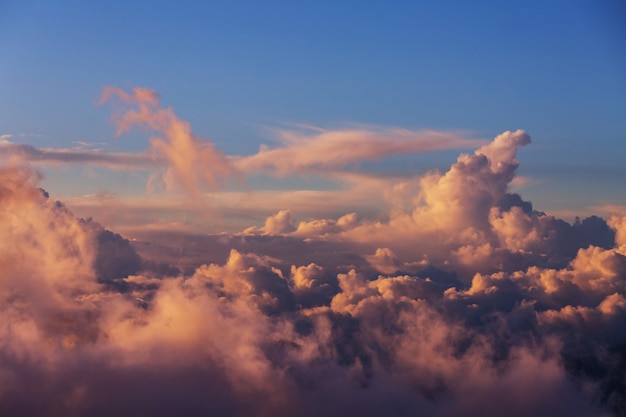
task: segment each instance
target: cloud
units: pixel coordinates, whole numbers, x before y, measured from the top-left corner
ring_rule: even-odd
[[[147,154],[139,153],[104,152],[96,150],[58,149],[37,148],[33,146],[25,144],[17,144],[8,142],[0,143],[0,155],[7,159],[26,161],[36,163],[65,164],[88,164],[92,166],[99,166],[112,169],[122,169],[126,170],[143,169],[148,169],[158,167],[161,161],[156,160]]]
[[[18,166],[5,166],[0,169],[0,219],[0,233],[2,237],[2,262],[3,275],[2,286],[5,290],[3,297],[10,297],[23,291],[28,294],[32,289],[44,297],[46,291],[71,292],[81,290],[88,291],[96,287],[88,280],[92,274],[92,265],[95,253],[92,237],[62,204],[50,201],[42,190],[37,187],[39,176],[27,168]]]
[[[255,416],[326,415],[528,415],[616,416],[625,414],[626,361],[623,330],[626,318],[626,260],[623,216],[616,215],[608,221],[593,217],[571,224],[537,211],[509,188],[517,167],[516,150],[530,141],[524,132],[506,132],[472,154],[460,156],[447,172],[434,172],[387,190],[392,207],[386,217],[371,219],[350,211],[336,218],[295,220],[295,214],[285,209],[269,216],[263,226],[244,233],[205,234],[145,233],[145,241],[131,241],[88,220],[77,219],[64,204],[54,201],[39,186],[40,176],[27,167],[8,164],[0,173],[0,414],[60,416],[135,415],[139,409],[151,415],[251,415]],[[141,89],[132,93],[113,92],[122,103],[140,107],[119,116],[121,129],[140,123],[161,129],[157,95]]]
[[[424,259],[455,267],[467,283],[476,272],[494,271],[503,268],[521,268],[536,263],[546,266],[561,267],[574,257],[578,249],[593,245],[609,249],[614,243],[614,234],[603,219],[593,216],[571,225],[566,222],[533,210],[532,204],[509,192],[519,163],[516,158],[517,149],[530,143],[530,137],[520,130],[514,132],[505,132],[471,154],[462,154],[446,172],[433,171],[416,179],[385,183],[379,192],[386,196],[389,206],[389,216],[376,219],[360,218],[355,212],[333,219],[314,219],[300,222],[293,236],[357,242],[369,246],[371,253],[383,246],[395,254],[397,265],[414,264],[417,268]]]
[[[27,133],[19,133],[15,134],[0,134],[0,143],[8,141],[8,139],[15,137],[41,137],[43,136],[39,134]]]
[[[279,210],[276,214],[268,216],[264,226],[260,228],[254,227],[248,228],[244,230],[244,234],[254,234],[258,233],[275,234],[289,233],[296,230],[291,214],[290,210]]]
[[[524,132],[520,130],[513,132],[506,132],[498,136],[490,143],[476,150],[474,155],[461,155],[455,164],[444,174],[433,173],[421,179],[421,190],[418,205],[411,216],[421,227],[434,228],[444,231],[449,230],[461,231],[470,227],[481,230],[488,228],[488,216],[490,208],[506,194],[508,185],[512,180],[519,163],[514,157],[518,148],[529,143],[531,138]]]
[[[310,237],[318,237],[335,236],[347,230],[353,229],[355,227],[360,223],[357,213],[354,212],[343,215],[336,220],[328,219],[305,221],[299,223],[294,235]]]
[[[622,246],[626,245],[626,215],[612,215],[609,219],[608,223],[616,232],[615,240],[618,245]]]
[[[216,149],[213,143],[199,138],[192,134],[190,124],[178,118],[173,112],[171,108],[161,108],[159,95],[154,91],[146,88],[136,87],[129,93],[119,88],[111,87],[106,87],[100,100],[100,104],[117,99],[120,105],[127,108],[114,116],[113,120],[117,126],[116,134],[120,135],[136,126],[146,128],[165,136],[150,139],[150,151],[154,158],[166,161],[167,168],[161,178],[166,188],[170,189],[177,186],[190,193],[197,195],[201,190],[214,189],[224,181],[236,176],[237,172],[225,154]]]
[[[374,254],[366,256],[367,261],[376,269],[380,272],[390,274],[399,271],[399,265],[397,256],[388,248],[377,248]]]
[[[235,165],[244,172],[267,171],[283,176],[295,173],[310,172],[319,173],[339,169],[365,161],[380,159],[387,156],[402,154],[429,152],[448,149],[469,148],[484,143],[484,141],[469,139],[460,134],[432,131],[414,131],[396,128],[361,128],[330,130],[311,128],[304,131],[274,130],[282,146],[271,148],[263,145],[258,153],[254,155],[236,158]]]
[[[331,300],[338,290],[338,283],[337,278],[320,266],[314,263],[308,265],[296,266],[292,265],[290,271],[289,280],[291,289],[295,297],[296,302],[304,308],[311,308],[329,305]]]

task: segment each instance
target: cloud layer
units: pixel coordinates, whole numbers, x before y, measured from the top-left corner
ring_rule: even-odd
[[[297,220],[288,209],[269,217],[263,226],[240,233],[188,238],[198,264],[190,269],[188,248],[173,246],[171,238],[134,244],[90,220],[78,219],[38,187],[39,176],[27,168],[9,165],[0,170],[0,230],[3,246],[0,274],[0,414],[53,416],[142,415],[373,415],[596,416],[625,413],[626,359],[626,220],[616,215],[607,222],[594,216],[572,225],[532,209],[532,205],[508,189],[517,169],[516,149],[531,142],[525,131],[505,132],[470,155],[461,155],[447,172],[431,172],[414,185],[419,190],[402,210],[393,210],[385,220],[367,220],[352,212],[335,219]],[[156,98],[150,91],[135,91],[133,96],[111,91],[140,109],[118,121],[122,129],[139,122],[168,133],[174,116],[154,110]],[[175,136],[161,148],[164,157],[177,149]],[[185,171],[178,172],[173,158],[171,169],[184,186]]]

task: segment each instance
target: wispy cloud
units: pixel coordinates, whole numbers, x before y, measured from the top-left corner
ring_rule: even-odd
[[[277,147],[262,146],[257,154],[236,158],[235,165],[243,171],[266,171],[282,176],[294,173],[308,173],[339,169],[365,161],[376,160],[392,155],[427,152],[449,149],[473,148],[486,142],[482,140],[470,139],[459,133],[424,130],[409,130],[397,128],[363,127],[330,130],[306,126],[299,130],[274,129],[280,143]]]
[[[160,166],[163,162],[146,153],[105,152],[100,150],[63,149],[45,148],[39,148],[26,144],[17,144],[6,141],[0,144],[0,156],[6,159],[20,160],[37,163],[62,164],[87,164],[91,166],[100,166],[112,169],[121,169],[126,170],[156,168]]]
[[[117,136],[136,126],[146,128],[164,136],[150,139],[150,147],[149,151],[156,159],[164,161],[166,165],[166,169],[161,178],[166,188],[180,187],[191,194],[196,195],[202,190],[217,188],[222,182],[237,175],[237,171],[225,154],[215,148],[214,144],[207,140],[203,140],[192,134],[190,124],[176,116],[171,108],[164,108],[160,107],[159,95],[154,91],[146,88],[134,87],[130,93],[115,87],[105,87],[100,102],[101,104],[112,100],[122,109],[112,117],[117,126]]]
[[[16,133],[14,134],[0,134],[0,142],[5,141],[11,138],[16,137],[24,138],[31,137],[42,137],[43,135],[31,133]]]

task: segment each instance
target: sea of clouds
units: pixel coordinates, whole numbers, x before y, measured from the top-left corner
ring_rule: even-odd
[[[40,175],[25,164],[7,164],[0,169],[0,414],[10,416],[317,416],[322,415],[467,416],[617,416],[626,414],[626,217],[615,215],[606,220],[593,216],[571,224],[538,211],[509,189],[518,168],[515,151],[531,142],[525,131],[505,132],[470,154],[462,154],[446,172],[431,172],[407,187],[417,190],[411,198],[379,220],[364,219],[351,212],[337,218],[296,221],[288,208],[270,216],[262,227],[250,227],[238,233],[188,236],[196,249],[185,269],[176,262],[176,250],[163,258],[149,242],[132,243],[90,219],[80,219],[39,187]],[[218,173],[231,171],[231,162],[208,150],[193,161],[202,166],[201,176],[175,157],[174,145],[154,140],[153,146],[173,162],[165,181],[181,180],[182,186],[194,192],[196,181],[214,183],[213,173],[204,174],[206,160],[218,165]],[[120,123],[161,123],[139,111]],[[405,197],[406,187],[395,190]]]

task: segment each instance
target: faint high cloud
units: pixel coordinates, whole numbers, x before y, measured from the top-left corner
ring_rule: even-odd
[[[368,160],[376,160],[388,156],[402,154],[428,152],[449,149],[470,148],[484,144],[483,140],[469,139],[460,134],[427,130],[410,130],[395,128],[384,128],[358,127],[349,129],[327,130],[316,128],[309,128],[305,130],[274,130],[281,145],[274,148],[263,146],[256,155],[235,158],[235,165],[243,171],[266,171],[285,176],[293,173],[320,172],[339,169]]]
[[[129,93],[117,87],[106,87],[99,102],[100,104],[116,99],[121,111],[112,117],[117,126],[116,135],[120,135],[136,126],[146,128],[164,135],[150,139],[151,146],[150,151],[154,158],[164,160],[167,167],[161,178],[166,189],[171,189],[177,186],[195,195],[203,190],[216,188],[225,181],[237,175],[237,170],[223,153],[216,149],[212,142],[203,140],[192,134],[190,124],[178,118],[170,107],[166,108],[161,108],[158,94],[153,90],[136,86]]]
[[[17,137],[23,138],[26,137],[41,137],[43,136],[39,134],[29,133],[18,133],[14,134],[0,134],[0,143],[7,141],[12,138]]]
[[[25,161],[35,163],[45,163],[53,165],[66,164],[85,164],[113,169],[129,170],[140,169],[153,169],[159,167],[163,161],[156,159],[145,153],[103,152],[99,150],[63,149],[39,148],[26,144],[18,144],[5,141],[0,143],[0,154],[3,158],[18,161]]]

